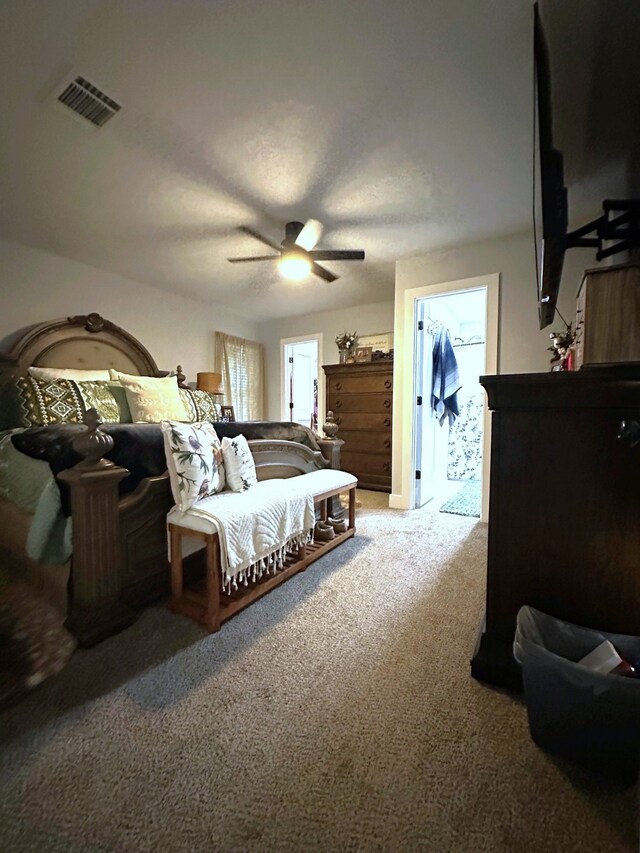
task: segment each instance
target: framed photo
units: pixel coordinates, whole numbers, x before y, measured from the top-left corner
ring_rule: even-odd
[[[221,405],[221,422],[235,422],[234,406],[229,405]]]
[[[358,337],[358,348],[370,348],[372,352],[377,351],[388,353],[393,349],[393,332],[387,332],[378,334]]]
[[[355,353],[355,363],[366,363],[372,360],[372,346],[361,346],[356,348]]]

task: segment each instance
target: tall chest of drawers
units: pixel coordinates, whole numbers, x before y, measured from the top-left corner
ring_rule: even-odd
[[[393,363],[389,361],[360,364],[325,365],[327,410],[332,410],[340,429],[338,435],[345,443],[341,451],[341,468],[358,478],[360,487],[380,491],[391,492],[393,382]]]

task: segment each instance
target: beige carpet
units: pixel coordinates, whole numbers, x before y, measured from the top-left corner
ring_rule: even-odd
[[[77,653],[63,674],[43,685],[18,707],[1,717],[0,848],[4,851],[280,851],[583,851],[637,850],[635,791],[620,791],[549,758],[529,741],[525,709],[516,697],[480,685],[469,677],[469,664],[483,610],[486,528],[474,519],[430,512],[398,513],[380,507],[387,500],[364,494],[357,536],[211,635],[159,605],[148,609],[131,629],[91,650]]]

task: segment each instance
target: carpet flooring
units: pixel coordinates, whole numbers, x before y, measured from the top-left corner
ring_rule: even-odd
[[[469,480],[455,495],[441,506],[440,511],[453,514],[479,518],[481,514],[481,503],[482,499],[481,486],[481,481],[477,480]]]
[[[485,583],[486,527],[475,520],[431,511],[393,512],[362,492],[357,535],[209,636],[186,618],[173,615],[161,604],[148,608],[131,628],[90,650],[78,651],[62,674],[40,686],[18,706],[0,716],[0,850],[65,853],[221,851],[436,851],[563,851],[637,851],[636,790],[619,790],[545,755],[529,739],[525,710],[519,698],[472,681],[468,667],[482,616]]]

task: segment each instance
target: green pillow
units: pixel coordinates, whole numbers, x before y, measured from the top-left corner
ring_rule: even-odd
[[[0,405],[2,412],[1,418],[5,428],[27,427],[66,423],[82,423],[85,409],[77,384],[71,380],[43,380],[32,377],[10,378],[4,388]]]
[[[115,382],[99,380],[77,382],[79,391],[86,409],[95,408],[104,423],[131,423],[131,416],[124,387]]]

